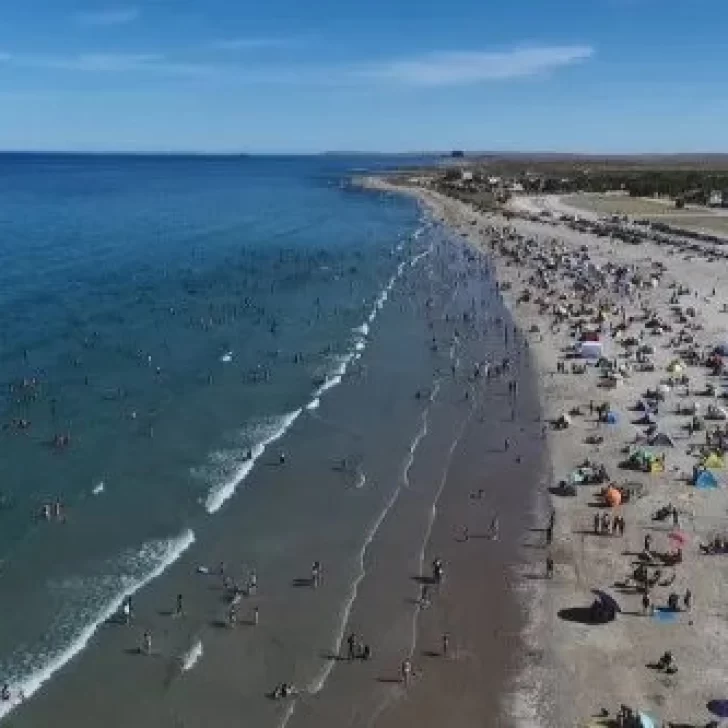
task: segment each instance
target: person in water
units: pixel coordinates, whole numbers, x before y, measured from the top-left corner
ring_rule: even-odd
[[[129,625],[131,622],[133,614],[132,609],[132,601],[131,597],[126,597],[123,602],[122,607],[122,616],[125,624]]]

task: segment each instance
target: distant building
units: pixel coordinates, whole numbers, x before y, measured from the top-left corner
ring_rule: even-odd
[[[474,174],[472,171],[468,170],[462,170],[461,175],[461,180],[465,182],[472,182],[474,178]]]

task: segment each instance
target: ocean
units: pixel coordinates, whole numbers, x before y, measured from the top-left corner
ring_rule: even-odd
[[[466,280],[469,261],[453,235],[427,218],[413,199],[362,190],[349,184],[351,170],[393,167],[397,160],[329,157],[302,158],[0,155],[0,369],[2,420],[0,461],[0,682],[9,684],[13,698],[0,704],[0,718],[24,702],[13,718],[55,715],[58,693],[77,696],[90,673],[103,685],[117,684],[144,631],[152,630],[166,668],[157,693],[154,674],[145,674],[147,710],[139,714],[133,691],[79,710],[65,709],[59,725],[168,725],[195,724],[194,710],[209,699],[225,705],[223,687],[197,686],[199,699],[170,695],[169,670],[179,667],[184,679],[233,660],[229,641],[216,630],[226,611],[217,574],[220,569],[240,583],[257,573],[265,622],[279,621],[262,668],[240,667],[243,707],[255,726],[286,724],[295,711],[262,698],[272,681],[290,679],[314,696],[321,692],[336,664],[320,652],[339,650],[368,571],[367,556],[391,510],[401,508],[406,492],[428,493],[396,531],[413,550],[420,570],[436,503],[447,478],[436,474],[440,449],[451,457],[474,412],[461,404],[463,384],[446,379],[446,373],[498,354],[497,296]],[[319,603],[290,610],[313,560],[325,563],[325,588],[316,591]],[[469,336],[439,322],[469,309],[483,315],[484,331]],[[122,599],[133,594],[139,619],[131,634],[113,623]],[[414,483],[418,454],[441,427],[431,467]],[[169,607],[184,592],[186,619],[169,628]],[[411,604],[400,617],[412,621]],[[184,696],[197,694],[190,682]]]

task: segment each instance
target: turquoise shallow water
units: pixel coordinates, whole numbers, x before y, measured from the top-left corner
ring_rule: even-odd
[[[211,158],[22,156],[0,156],[0,459],[0,680],[28,686],[83,644],[94,624],[108,615],[120,597],[154,576],[191,544],[197,523],[214,515],[244,482],[253,460],[329,387],[360,351],[402,263],[424,249],[421,214],[412,201],[366,194],[344,184],[350,168],[387,165],[387,160],[319,158]],[[42,507],[60,503],[61,517],[42,518]]]

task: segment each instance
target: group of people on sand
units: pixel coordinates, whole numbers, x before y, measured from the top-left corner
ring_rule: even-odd
[[[47,522],[54,520],[62,523],[66,521],[63,504],[60,500],[57,500],[53,503],[45,503],[41,506],[40,513],[40,518]]]
[[[600,513],[595,513],[593,520],[593,532],[597,535],[618,535],[623,536],[626,528],[626,522],[624,517],[620,514],[614,514],[610,516],[609,512],[604,512]]]
[[[360,636],[352,632],[347,637],[347,660],[352,661],[356,659],[360,659],[366,661],[371,659],[372,653],[370,645],[364,642]]]

